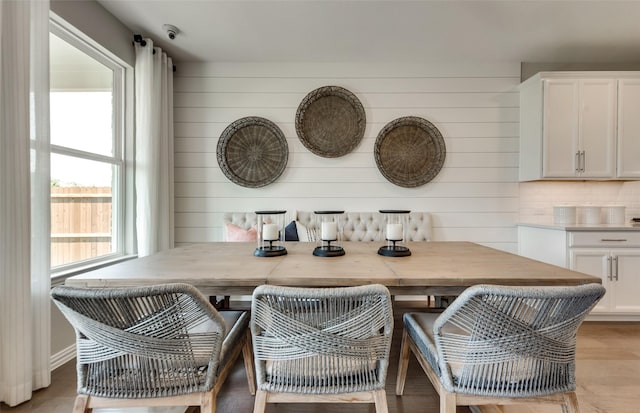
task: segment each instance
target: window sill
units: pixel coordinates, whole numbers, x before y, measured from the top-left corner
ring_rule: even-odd
[[[75,267],[71,269],[67,269],[53,273],[51,277],[51,287],[64,284],[66,279],[72,276],[78,275],[101,268],[105,267],[129,260],[137,258],[137,255],[133,254],[131,255],[127,255],[115,257],[107,260],[101,261],[98,263],[93,263],[78,267]]]

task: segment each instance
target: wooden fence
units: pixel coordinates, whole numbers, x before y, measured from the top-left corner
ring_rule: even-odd
[[[110,187],[51,187],[51,267],[105,255],[112,251],[112,196]]]

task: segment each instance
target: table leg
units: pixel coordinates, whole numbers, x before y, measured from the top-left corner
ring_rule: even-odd
[[[221,299],[218,299],[218,296],[210,296],[209,299],[210,303],[218,310],[222,310],[229,309],[230,307],[230,296],[225,296]]]

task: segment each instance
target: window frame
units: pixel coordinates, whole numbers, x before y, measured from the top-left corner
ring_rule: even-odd
[[[50,267],[52,284],[55,285],[62,282],[68,277],[136,257],[135,238],[134,170],[133,151],[133,68],[118,57],[55,14],[51,11],[49,22],[49,33],[53,34],[113,71],[112,152],[111,156],[50,144],[51,155],[61,155],[106,163],[113,166],[112,191],[112,234],[113,252],[96,257],[57,266]]]

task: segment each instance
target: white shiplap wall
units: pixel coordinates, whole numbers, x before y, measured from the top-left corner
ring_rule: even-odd
[[[266,209],[307,210],[340,209],[351,211],[374,211],[380,209],[404,209],[433,212],[435,240],[469,240],[513,252],[517,251],[516,223],[518,219],[518,149],[520,64],[516,63],[450,63],[422,65],[379,64],[180,63],[174,76],[176,244],[223,240],[223,213],[229,211],[252,211]],[[232,122],[244,116],[262,116],[276,123],[287,138],[290,153],[286,170],[276,182],[263,188],[254,189],[241,187],[230,182],[221,171],[216,161],[216,147],[222,131]],[[373,153],[376,136],[385,125],[396,118],[409,115],[423,117],[438,127],[446,142],[447,156],[443,169],[435,179],[422,187],[411,189],[398,187],[387,181],[377,169]],[[363,103],[367,119],[364,139],[352,153],[340,158],[321,158],[308,151],[297,138],[294,124],[297,107],[306,94],[316,88],[329,85],[341,86],[353,92]]]

